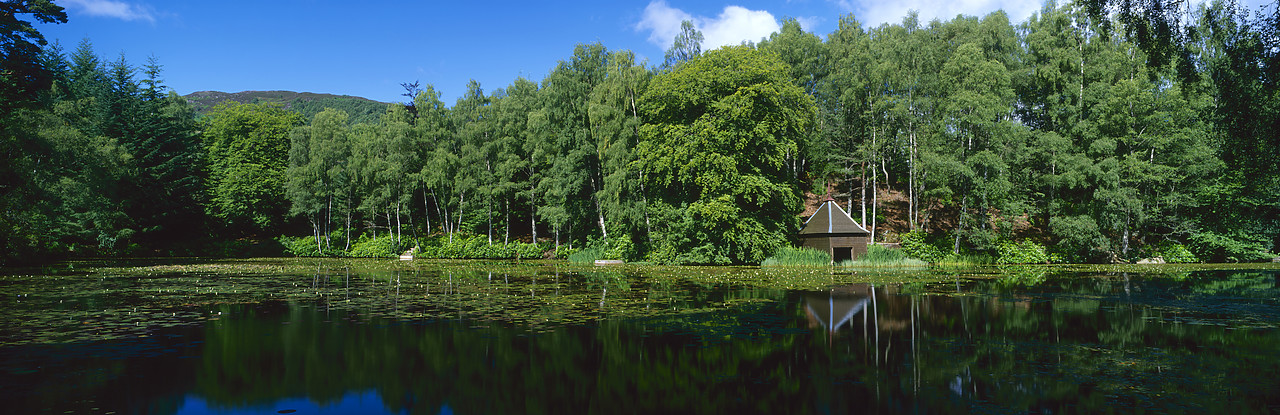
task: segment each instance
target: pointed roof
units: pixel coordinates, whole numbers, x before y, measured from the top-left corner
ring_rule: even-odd
[[[828,198],[806,222],[799,234],[803,236],[810,235],[835,234],[869,234],[869,232],[855,221],[841,208],[832,200]]]

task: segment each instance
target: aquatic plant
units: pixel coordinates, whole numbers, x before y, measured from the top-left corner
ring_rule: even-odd
[[[842,267],[873,268],[921,267],[929,266],[927,262],[914,258],[910,258],[907,254],[900,249],[895,249],[876,244],[868,245],[867,252],[860,256],[857,260],[851,261],[843,261],[836,265]]]
[[[782,247],[771,256],[762,262],[761,266],[769,267],[780,266],[784,267],[805,266],[827,266],[831,265],[831,257],[827,252],[805,247]]]

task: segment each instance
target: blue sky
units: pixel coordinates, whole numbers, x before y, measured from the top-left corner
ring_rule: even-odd
[[[628,49],[652,63],[659,63],[683,19],[693,20],[707,39],[703,49],[767,37],[787,16],[797,18],[808,31],[824,36],[834,30],[840,16],[851,12],[867,27],[900,20],[910,10],[919,10],[922,20],[949,19],[958,14],[981,15],[1003,8],[1014,22],[1025,20],[1041,3],[1011,0],[813,0],[716,2],[667,0],[534,2],[530,1],[383,1],[265,0],[177,1],[145,0],[54,0],[68,10],[69,23],[37,26],[49,41],[58,41],[68,53],[87,37],[100,57],[113,62],[123,53],[133,65],[141,65],[152,55],[164,66],[163,80],[180,95],[198,91],[288,90],[360,96],[387,102],[402,101],[400,83],[415,81],[434,85],[449,106],[462,94],[469,79],[477,79],[486,92],[505,87],[521,75],[538,83],[561,60],[571,57],[575,44],[600,42],[610,50]]]

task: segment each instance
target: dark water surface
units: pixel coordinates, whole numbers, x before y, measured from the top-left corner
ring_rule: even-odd
[[[0,400],[4,413],[182,414],[461,413],[1280,413],[1280,274],[1277,269],[1133,268],[1044,268],[858,272],[763,270],[752,268],[596,268],[546,264],[305,260],[189,261],[118,264],[68,263],[44,269],[0,270]]]

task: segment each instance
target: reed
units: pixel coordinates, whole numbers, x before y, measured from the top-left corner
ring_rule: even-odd
[[[760,266],[785,267],[797,267],[830,266],[832,261],[828,253],[810,248],[782,247],[771,256],[762,262]]]
[[[908,257],[906,253],[899,249],[888,248],[880,245],[871,244],[868,248],[867,252],[854,261],[843,261],[836,265],[840,267],[855,268],[891,268],[914,267],[928,267],[928,263],[919,259]]]

